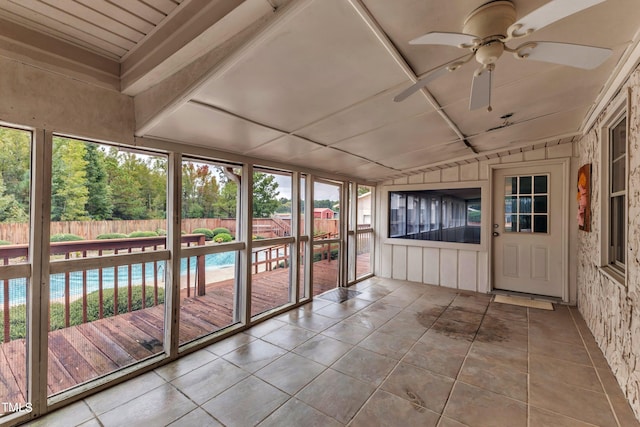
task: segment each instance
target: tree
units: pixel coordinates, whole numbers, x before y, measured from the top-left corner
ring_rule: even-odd
[[[95,144],[87,143],[84,159],[86,162],[86,179],[88,194],[87,203],[85,209],[91,218],[95,220],[101,220],[110,219],[112,215],[112,209],[111,190],[108,185],[108,176],[105,167],[105,153]]]
[[[234,181],[226,179],[221,189],[215,205],[216,213],[216,217],[225,218],[236,218],[237,194],[237,185]]]
[[[112,192],[113,202],[113,219],[142,219],[146,218],[146,209],[142,201],[141,187],[134,173],[134,166],[137,161],[134,154],[119,152],[117,148],[111,147],[108,151],[105,160],[105,165],[108,175],[108,182]]]
[[[13,196],[22,211],[28,212],[30,189],[30,168],[31,136],[30,132],[10,128],[0,127],[0,171],[5,187],[5,191]]]
[[[219,195],[219,187],[216,179],[209,165],[188,162],[183,164],[182,169],[182,213],[184,218],[211,218],[215,217],[216,205]]]
[[[268,218],[275,212],[279,205],[278,197],[278,184],[275,180],[275,175],[256,172],[253,176],[253,214],[254,218]]]
[[[370,192],[371,192],[371,188],[366,186],[358,186],[358,196],[361,196]]]
[[[283,197],[279,199],[279,205],[276,210],[277,213],[291,213],[292,211],[292,201],[289,199]]]
[[[20,205],[13,194],[5,194],[6,189],[1,173],[0,175],[0,222],[27,222],[29,218],[28,214]]]
[[[65,221],[84,220],[89,217],[85,207],[88,201],[88,192],[86,174],[87,161],[84,159],[86,152],[85,142],[63,138],[55,137],[53,141],[52,164],[52,176],[51,219],[55,221]]]

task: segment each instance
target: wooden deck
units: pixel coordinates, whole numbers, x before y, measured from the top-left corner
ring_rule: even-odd
[[[48,394],[52,395],[132,364],[163,351],[164,304],[76,326],[49,332],[48,356],[49,360]],[[179,343],[185,343],[219,330],[234,323],[233,311],[235,296],[233,279],[207,285],[205,296],[181,296]],[[0,399],[7,402],[26,402],[26,348],[24,338],[0,344]],[[288,279],[289,269],[276,269],[272,271],[255,274],[252,279],[252,316],[287,303],[289,299]],[[314,285],[313,294],[316,295],[336,287],[338,262],[324,260],[314,263]],[[358,258],[358,276],[369,271],[369,259],[367,255]]]

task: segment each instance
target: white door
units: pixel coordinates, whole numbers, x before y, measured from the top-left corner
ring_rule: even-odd
[[[492,236],[493,260],[493,288],[524,293],[557,297],[563,297],[567,275],[566,270],[566,236],[563,200],[565,192],[565,183],[562,164],[527,166],[494,170]]]

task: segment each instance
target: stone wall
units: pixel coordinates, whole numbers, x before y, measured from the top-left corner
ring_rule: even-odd
[[[630,77],[626,85],[597,120],[593,127],[577,144],[580,165],[592,163],[592,210],[591,233],[579,231],[577,262],[578,308],[596,339],[636,415],[640,420],[640,209],[640,114],[640,67]],[[601,186],[602,173],[601,146],[603,126],[621,102],[630,104],[627,118],[630,124],[628,137],[629,175],[627,184],[628,234],[626,260],[627,285],[614,279],[601,269],[602,209],[604,203]]]

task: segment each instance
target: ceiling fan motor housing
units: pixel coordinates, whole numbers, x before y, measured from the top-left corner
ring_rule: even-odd
[[[475,36],[484,41],[488,38],[505,38],[507,35],[507,29],[516,22],[516,13],[514,5],[509,1],[501,0],[486,3],[475,10],[466,18],[463,28],[463,33]]]

